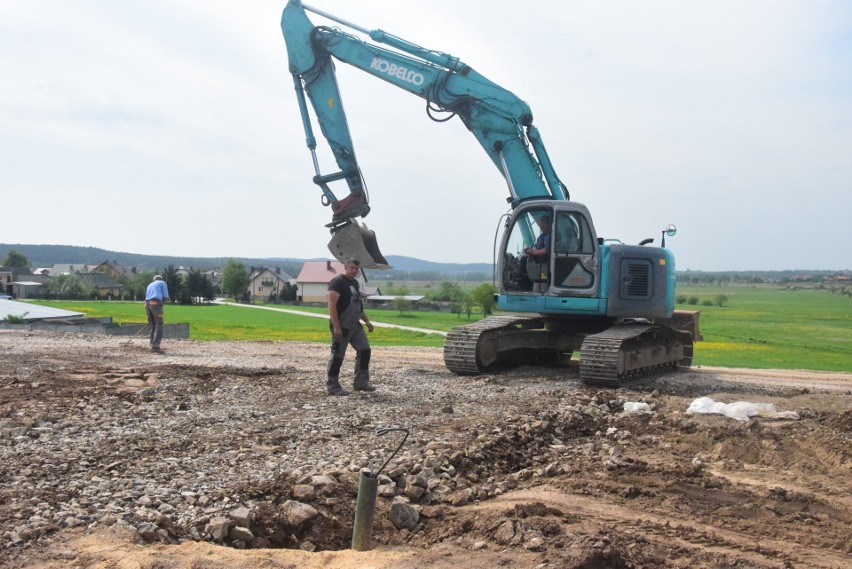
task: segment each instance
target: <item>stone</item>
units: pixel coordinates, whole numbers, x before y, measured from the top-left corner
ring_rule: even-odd
[[[307,504],[293,500],[286,500],[280,507],[280,511],[287,525],[293,527],[297,527],[312,520],[318,516],[319,512],[313,507]]]
[[[466,504],[470,501],[474,494],[471,488],[468,488],[454,492],[447,497],[447,501],[454,506],[458,507]]]
[[[310,483],[314,486],[322,486],[333,485],[337,482],[331,477],[327,475],[317,475],[311,477]]]
[[[406,479],[406,487],[413,485],[423,487],[425,490],[428,486],[428,477],[424,473],[420,473],[420,474],[408,476]]]
[[[205,529],[205,533],[209,533],[215,541],[224,541],[228,535],[232,522],[229,518],[219,516],[211,519],[208,523]]]
[[[252,515],[250,510],[244,506],[239,506],[229,512],[229,516],[234,522],[238,526],[247,528],[251,526]],[[252,540],[244,540],[248,542]]]
[[[160,538],[158,531],[159,528],[155,525],[151,523],[145,523],[138,529],[138,533],[141,538],[147,542],[151,542],[158,541]]]
[[[532,538],[524,544],[524,548],[531,551],[540,551],[544,549],[545,540],[541,537],[537,536]]]
[[[316,498],[316,494],[314,486],[306,484],[300,484],[292,487],[291,492],[293,498],[298,501],[303,502],[311,502]]]
[[[426,491],[424,487],[413,485],[407,485],[404,491],[404,495],[410,499],[414,501],[418,501],[424,495]]]
[[[419,520],[419,513],[415,508],[404,502],[400,501],[394,501],[391,505],[389,516],[391,521],[397,529],[405,529],[412,530],[416,528]]]
[[[230,529],[228,535],[229,539],[233,541],[238,540],[243,542],[247,544],[254,540],[254,535],[248,528],[239,526],[235,526]]]
[[[515,536],[515,531],[513,522],[511,520],[507,520],[499,526],[495,533],[494,540],[503,545],[508,545],[512,541]]]

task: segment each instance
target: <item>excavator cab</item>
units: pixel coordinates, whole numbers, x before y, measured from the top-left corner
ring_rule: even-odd
[[[550,249],[552,208],[542,207],[527,209],[515,216],[508,231],[504,247],[503,282],[503,290],[525,292],[546,292],[550,281]],[[530,252],[534,249],[544,254],[534,254]]]
[[[593,270],[586,268],[593,265],[596,239],[593,228],[584,209],[573,206],[565,207],[566,202],[528,207],[517,210],[509,223],[504,242],[503,256],[502,287],[507,293],[524,292],[543,294],[555,288],[566,294],[582,291],[586,294],[595,287],[597,280]]]
[[[337,260],[344,264],[347,259],[359,259],[362,269],[387,269],[391,267],[379,249],[375,233],[354,219],[348,219],[344,223],[334,225],[331,230],[333,236],[328,244],[328,249]]]

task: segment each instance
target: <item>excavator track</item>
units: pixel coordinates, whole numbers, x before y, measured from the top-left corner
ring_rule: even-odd
[[[602,332],[593,334],[572,334],[546,331],[542,317],[510,316],[493,316],[472,324],[457,327],[449,332],[444,345],[444,361],[449,371],[461,375],[477,375],[506,363],[535,365],[545,360],[554,361],[566,353],[579,352],[580,379],[586,384],[609,388],[619,388],[647,382],[662,374],[673,371],[679,366],[688,367],[692,361],[693,339],[689,333],[666,326],[633,322],[615,325]]]
[[[614,326],[600,333],[587,336],[582,345],[580,353],[580,378],[586,384],[610,388],[617,388],[641,384],[652,380],[662,374],[675,370],[679,366],[687,367],[691,364],[693,347],[692,337],[688,334],[669,327],[630,323]]]
[[[475,375],[481,373],[496,362],[498,357],[498,348],[497,343],[501,335],[522,330],[543,329],[544,325],[542,318],[532,317],[506,316],[491,316],[472,324],[453,328],[448,334],[445,341],[443,350],[445,364],[451,372],[461,375]]]

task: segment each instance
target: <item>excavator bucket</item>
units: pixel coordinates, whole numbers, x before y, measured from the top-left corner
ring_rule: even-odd
[[[337,260],[344,264],[347,259],[358,259],[362,268],[367,269],[385,269],[392,268],[379,250],[375,233],[353,219],[343,225],[332,229],[332,238],[328,245],[329,250]]]

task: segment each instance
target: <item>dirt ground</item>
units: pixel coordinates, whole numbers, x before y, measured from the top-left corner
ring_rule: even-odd
[[[95,568],[182,568],[633,567],[851,567],[852,559],[852,481],[849,456],[852,433],[852,374],[700,368],[672,373],[642,387],[612,392],[581,385],[576,367],[522,367],[497,375],[457,378],[445,370],[440,349],[373,348],[374,393],[328,398],[321,389],[327,347],[287,342],[168,342],[166,355],[150,354],[142,340],[34,332],[0,332],[0,567]],[[376,508],[372,551],[349,550],[359,471],[372,464],[377,470],[401,438],[375,435],[381,427],[407,428],[411,434],[387,466]],[[771,403],[799,418],[758,416],[744,422],[720,414],[686,414],[691,402],[705,396],[721,402]],[[251,538],[216,537],[214,522],[240,504],[251,511]],[[281,522],[281,509],[301,488],[318,515],[300,526]],[[388,516],[393,500],[402,498],[420,513],[416,525],[400,529]],[[624,412],[624,403],[648,403],[648,412]],[[422,475],[429,482],[412,494],[413,478]],[[352,374],[350,353],[342,374]]]

